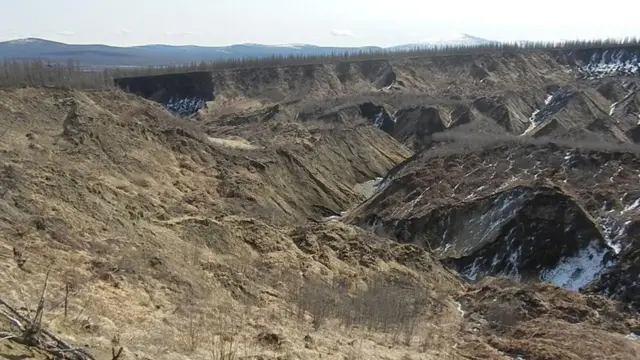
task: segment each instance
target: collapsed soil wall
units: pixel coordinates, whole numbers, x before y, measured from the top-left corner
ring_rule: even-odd
[[[115,85],[125,91],[130,92],[148,99],[162,104],[170,110],[182,115],[187,115],[196,111],[203,107],[205,101],[212,101],[214,98],[214,86],[211,72],[204,71],[202,72],[195,72],[172,74],[144,76],[130,77],[114,79]]]

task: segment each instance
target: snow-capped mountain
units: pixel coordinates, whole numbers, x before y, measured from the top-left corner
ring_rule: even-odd
[[[490,40],[462,33],[460,34],[449,34],[442,36],[427,38],[415,43],[404,44],[391,47],[386,49],[397,51],[420,49],[425,49],[449,46],[474,46],[498,43],[498,41]]]

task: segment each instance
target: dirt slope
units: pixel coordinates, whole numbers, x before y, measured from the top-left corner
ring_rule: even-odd
[[[0,262],[5,276],[0,279],[0,294],[21,314],[32,317],[48,273],[43,324],[74,346],[83,347],[100,359],[111,359],[112,338],[117,335],[126,359],[316,359],[601,359],[613,354],[615,359],[638,359],[640,344],[631,334],[640,333],[635,280],[638,160],[630,145],[615,146],[632,138],[634,105],[630,78],[601,79],[596,65],[543,52],[512,55],[464,56],[220,72],[213,75],[215,96],[206,109],[189,118],[176,118],[157,104],[117,91],[87,92],[59,89],[16,89],[0,93]],[[12,339],[0,342],[0,357],[43,359],[47,356]],[[608,142],[550,143],[546,135],[576,139],[584,135]],[[0,332],[17,332],[15,326],[2,317]],[[614,101],[625,111],[608,113]],[[423,150],[413,156],[407,145]]]

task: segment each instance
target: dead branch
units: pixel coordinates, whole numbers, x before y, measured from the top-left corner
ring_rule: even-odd
[[[32,321],[21,314],[12,306],[2,299],[0,299],[0,304],[5,308],[8,313],[0,310],[0,314],[9,319],[9,321],[21,331],[21,334],[7,334],[1,339],[9,339],[22,344],[35,347],[56,356],[78,360],[97,360],[84,349],[74,348],[69,344],[42,327],[42,318],[44,310],[44,299],[48,281],[48,272],[40,298],[38,308]]]

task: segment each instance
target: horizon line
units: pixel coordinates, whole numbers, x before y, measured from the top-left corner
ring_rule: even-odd
[[[145,43],[137,45],[116,45],[105,43],[71,43],[53,40],[41,37],[24,37],[0,41],[0,43],[7,43],[18,42],[28,40],[36,40],[72,46],[103,46],[119,48],[130,48],[156,46],[181,47],[218,48],[222,48],[236,46],[243,46],[289,47],[292,48],[304,46],[308,46],[326,48],[343,48],[347,49],[370,48],[388,49],[401,46],[420,45],[428,45],[430,44],[437,45],[438,39],[424,39],[419,41],[408,43],[402,43],[390,46],[368,45],[347,46],[335,45],[318,45],[311,43],[289,43],[271,44],[251,42],[234,43],[225,45],[208,45],[184,44],[154,43]],[[605,37],[567,39],[562,38],[555,40],[522,40],[504,41],[487,39],[467,34],[460,34],[482,40],[488,43],[513,44],[519,43],[534,42],[557,43],[569,41],[586,41],[609,40],[622,40],[630,38],[636,38],[635,36],[615,37]],[[470,44],[469,47],[476,46],[476,44]],[[445,46],[447,41],[444,39]]]

